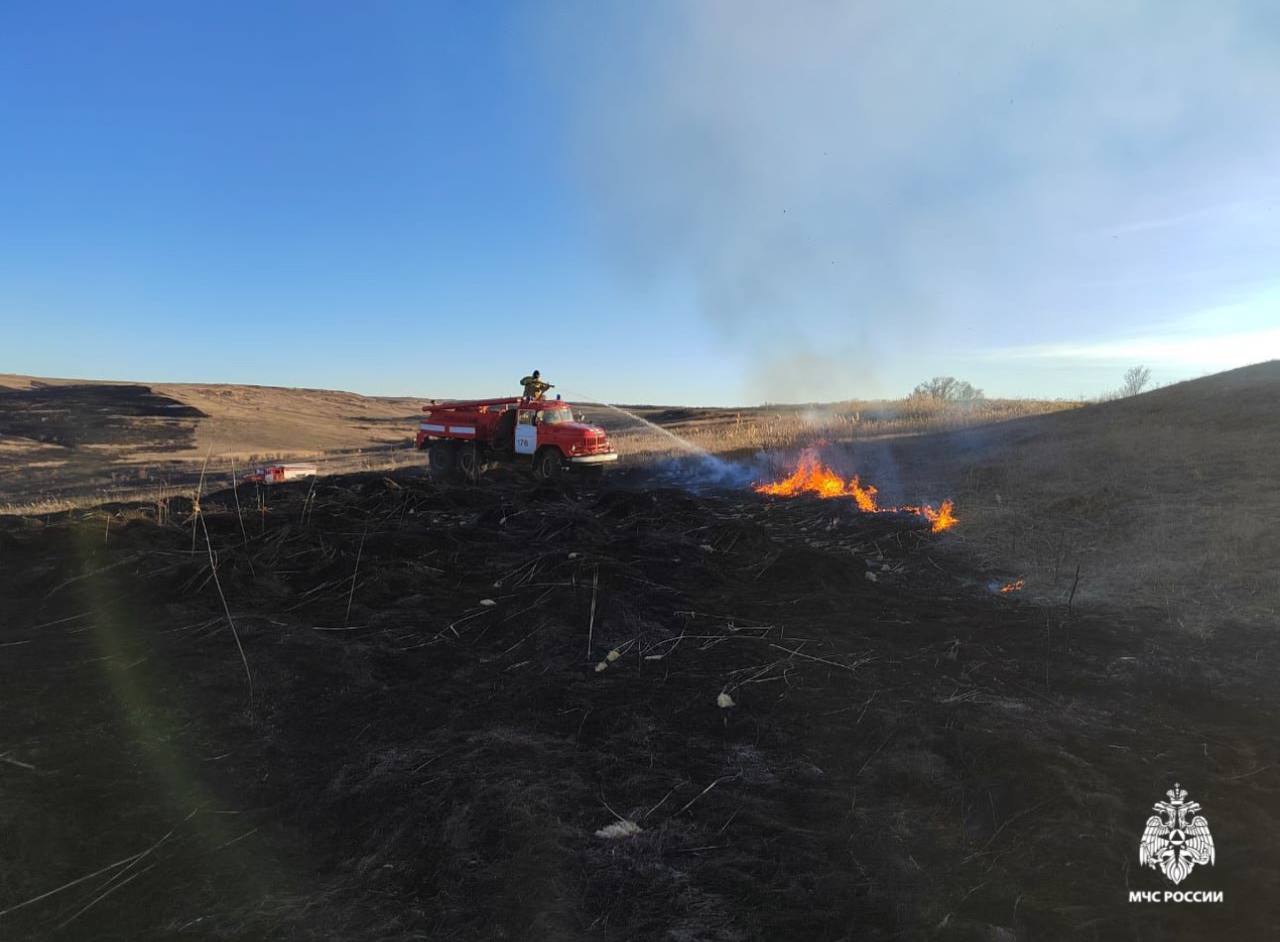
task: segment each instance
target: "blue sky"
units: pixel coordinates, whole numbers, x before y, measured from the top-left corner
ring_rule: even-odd
[[[1143,361],[1165,382],[1280,355],[1280,19],[1273,4],[1079,3],[1062,10],[995,4],[742,3],[699,3],[5,4],[0,27],[0,371],[116,379],[249,382],[439,396],[500,394],[536,366],[571,396],[625,401],[737,403],[902,394],[928,375],[954,373],[998,395],[1090,396],[1117,384],[1124,367]]]

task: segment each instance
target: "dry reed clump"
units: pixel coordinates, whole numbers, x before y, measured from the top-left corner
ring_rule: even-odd
[[[1017,400],[981,400],[959,403],[910,398],[898,401],[854,401],[818,406],[765,407],[747,410],[716,409],[662,410],[652,420],[696,448],[713,453],[797,448],[821,440],[832,442],[868,440],[890,436],[913,435],[970,427],[1075,408],[1079,403],[1068,401]],[[676,442],[640,422],[615,415],[604,415],[600,417],[622,454],[639,456],[678,454],[685,450]],[[665,420],[663,412],[689,413],[672,420]]]

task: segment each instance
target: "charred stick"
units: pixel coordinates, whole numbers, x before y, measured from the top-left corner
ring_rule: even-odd
[[[733,775],[722,776],[714,780],[697,795],[671,816],[673,818],[679,815],[689,808],[698,800],[722,782],[728,780],[732,780],[738,778],[741,773],[736,773]]]
[[[248,550],[248,544],[247,531],[244,524],[242,507],[238,495],[238,489],[237,472],[233,455],[230,460],[231,468],[231,475],[233,494],[237,511],[237,515],[245,549]],[[249,564],[251,575],[256,576],[251,556],[245,555]]]
[[[856,780],[862,773],[876,756],[883,750],[894,737],[894,733],[891,732],[885,739],[868,757],[855,773],[853,777]]]
[[[85,912],[112,893],[158,866],[157,862],[149,865],[142,870],[136,872],[124,880],[110,887],[62,922],[54,928],[61,930]]]
[[[670,790],[657,804],[652,807],[642,816],[640,820],[644,820],[651,814],[664,804],[670,797],[680,786],[678,785]]]
[[[591,655],[594,624],[597,600],[598,586],[598,564],[594,567],[592,585],[592,595],[590,608],[587,655],[589,660]]]
[[[798,649],[793,650],[777,644],[770,642],[770,646],[785,651],[793,656],[827,665],[851,672],[854,672],[859,665],[866,663],[871,659],[861,659],[853,665],[849,665],[843,664],[827,659],[805,654]]]
[[[344,628],[349,622],[349,618],[356,586],[359,565],[361,559],[364,541],[367,536],[367,526],[362,534],[351,579],[351,584],[346,612],[344,619]]]
[[[245,652],[217,574],[217,564],[203,515],[200,515],[199,521],[204,532],[210,565],[217,590],[229,625],[243,665],[248,684],[249,710],[252,715],[253,703],[253,680]]]

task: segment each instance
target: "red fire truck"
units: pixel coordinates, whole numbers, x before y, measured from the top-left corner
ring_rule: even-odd
[[[314,477],[317,473],[316,465],[306,464],[281,464],[261,468],[251,471],[241,479],[247,483],[258,483],[272,485],[307,477]]]
[[[520,464],[530,467],[538,478],[553,479],[568,469],[602,469],[619,458],[603,429],[576,420],[569,403],[558,400],[537,400],[514,397],[433,404],[422,408],[425,414],[416,436],[416,448],[428,450],[432,471],[443,476],[461,475],[474,480],[486,463]]]

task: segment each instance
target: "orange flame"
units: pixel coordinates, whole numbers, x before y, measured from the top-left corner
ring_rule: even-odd
[[[957,522],[952,501],[947,498],[937,509],[929,505],[916,506],[880,507],[877,501],[877,489],[871,485],[863,485],[857,475],[846,481],[820,461],[815,451],[809,448],[802,454],[794,471],[778,482],[757,484],[753,487],[757,493],[782,497],[794,497],[805,493],[814,494],[823,499],[852,496],[860,511],[868,513],[913,513],[924,517],[930,523],[932,532],[941,532],[955,526]]]
[[[1021,579],[1016,580],[1006,584],[999,589],[999,593],[1006,594],[1021,590],[1025,584],[1025,580]]]
[[[922,506],[918,511],[931,522],[931,531],[937,533],[954,527],[958,521],[954,514],[954,507],[951,499],[945,499],[936,510],[928,505]]]
[[[801,457],[796,470],[783,480],[770,484],[755,485],[756,492],[774,496],[792,497],[805,493],[812,493],[824,499],[840,497],[853,497],[861,511],[874,512],[878,510],[876,499],[877,489],[873,486],[863,487],[856,476],[846,483],[843,479],[821,463],[814,452],[806,451]]]

